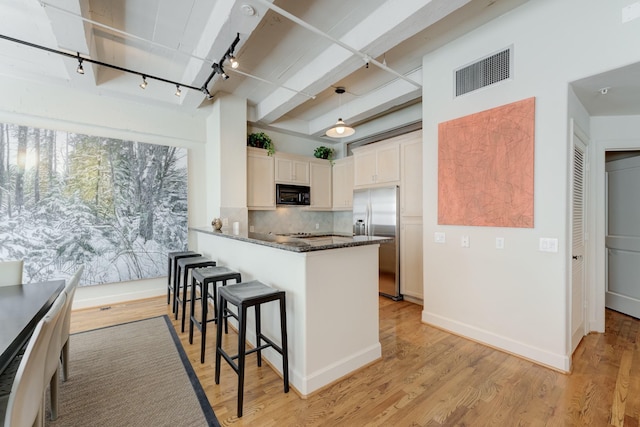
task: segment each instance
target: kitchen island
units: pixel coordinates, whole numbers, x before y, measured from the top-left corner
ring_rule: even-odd
[[[303,397],[381,358],[378,315],[378,253],[379,243],[389,239],[366,236],[315,235],[304,238],[255,233],[237,234],[215,231],[210,227],[189,228],[195,235],[195,250],[242,274],[243,281],[258,280],[274,288],[286,291],[287,325],[289,340],[289,375],[291,384]],[[276,303],[262,307],[262,330],[279,344],[279,314]],[[281,356],[269,348],[262,354],[277,371],[282,372]],[[255,345],[254,312],[250,312],[247,333],[248,340]]]

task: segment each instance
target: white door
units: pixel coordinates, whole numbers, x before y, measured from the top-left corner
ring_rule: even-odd
[[[606,307],[640,319],[640,153],[636,156],[606,163],[607,185],[607,226],[606,237],[607,259],[607,280],[605,300]]]
[[[587,182],[586,175],[586,138],[574,125],[573,134],[572,203],[572,260],[571,267],[572,271],[571,292],[571,352],[575,351],[582,338],[586,333],[586,305],[585,262],[585,230],[586,220],[585,215],[586,211],[585,207],[586,203],[585,196],[587,192],[585,187]]]

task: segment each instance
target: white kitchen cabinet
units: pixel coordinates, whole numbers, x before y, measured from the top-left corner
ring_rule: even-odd
[[[390,143],[378,143],[363,147],[354,149],[354,187],[359,187],[390,183],[398,183],[400,179],[400,154],[399,145],[395,142]]]
[[[400,290],[407,300],[418,303],[422,303],[423,299],[423,230],[422,219],[418,218],[411,220],[402,218],[401,222],[400,231],[400,269],[401,273],[400,278]]]
[[[402,143],[400,147],[401,157],[401,174],[400,195],[401,205],[400,207],[402,216],[409,216],[422,217],[422,140],[421,136],[422,132],[420,131],[413,140]]]
[[[353,206],[353,189],[354,183],[353,160],[353,155],[342,159],[335,160],[333,167],[333,199],[332,206],[334,211],[343,210],[351,210]]]
[[[308,210],[331,210],[332,206],[332,170],[331,165],[328,160],[323,160],[319,161],[313,161],[309,162],[310,174],[310,192],[311,204]]]
[[[284,154],[277,154],[274,156],[275,160],[275,181],[278,183],[284,183],[300,185],[310,185],[310,180],[309,161],[302,158],[297,158],[297,156],[290,155]]]
[[[275,194],[274,165],[274,158],[267,155],[267,150],[249,147],[247,147],[247,205],[248,209],[258,210],[275,209]]]

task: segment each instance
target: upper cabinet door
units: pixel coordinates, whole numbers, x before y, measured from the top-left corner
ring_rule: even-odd
[[[395,143],[388,144],[384,143],[379,143],[360,149],[354,149],[354,187],[369,186],[390,183],[399,183],[400,177],[400,156],[399,145]]]
[[[248,147],[247,152],[247,207],[250,209],[275,209],[275,193],[274,170],[274,158],[266,154],[266,150],[252,148]]]
[[[400,165],[399,146],[395,144],[376,149],[376,164],[377,168],[376,179],[376,183],[396,182],[400,180],[400,171],[399,169]]]
[[[309,185],[310,181],[309,176],[309,162],[281,156],[275,155],[275,181],[279,183],[286,183],[302,185]]]
[[[353,205],[354,170],[353,165],[353,156],[344,158],[334,161],[333,170],[333,210],[351,210]]]
[[[374,184],[376,182],[375,178],[376,174],[376,154],[375,150],[354,153],[354,186],[361,186]]]
[[[332,207],[332,169],[330,164],[327,160],[322,163],[310,162],[310,181],[311,201],[310,210],[330,210]]]

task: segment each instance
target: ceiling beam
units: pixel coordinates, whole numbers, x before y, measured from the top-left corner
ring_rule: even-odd
[[[352,53],[354,49],[372,58],[380,55],[413,35],[435,23],[471,1],[472,0],[404,0],[401,8],[393,1],[389,0],[374,11],[340,39],[340,43],[331,45],[313,61],[300,69],[297,73],[288,79],[283,85],[304,92],[316,94],[365,65],[360,55]],[[307,100],[287,90],[278,89],[261,101],[255,108],[255,120],[265,124],[271,124]],[[351,46],[348,50],[340,44]]]
[[[334,110],[318,117],[309,122],[309,134],[316,136],[320,136],[324,134],[328,128],[332,127],[339,117],[351,126],[368,118],[392,109],[422,96],[422,89],[416,87],[403,80],[396,79],[388,84],[369,92],[365,95],[357,97],[346,103],[342,104],[339,110]],[[422,68],[420,68],[406,75],[413,80],[420,83],[422,82]]]
[[[83,56],[95,58],[96,50],[91,31],[83,21],[73,16],[89,16],[88,0],[65,1],[59,0],[49,0],[50,7],[43,2],[42,6],[51,23],[51,28],[56,39],[56,43],[58,48],[72,52],[76,52]],[[71,84],[75,87],[86,89],[93,89],[97,83],[98,66],[86,62],[83,63],[84,75],[76,73],[78,62],[67,59],[62,60]],[[59,9],[67,11],[68,13],[63,12]]]
[[[191,82],[195,85],[203,85],[212,71],[212,62],[218,62],[234,40],[237,34],[240,33],[240,41],[236,46],[235,51],[238,52],[251,34],[259,24],[261,19],[265,15],[267,8],[263,6],[254,8],[255,14],[251,16],[243,15],[241,8],[245,1],[236,0],[232,1],[217,1],[193,53],[184,71],[181,81]],[[190,108],[196,108],[203,102],[203,95],[189,90],[181,99],[181,104]],[[215,80],[209,83],[208,90],[212,87]],[[203,61],[197,57],[211,59],[208,61]],[[217,74],[213,79],[218,79]]]

